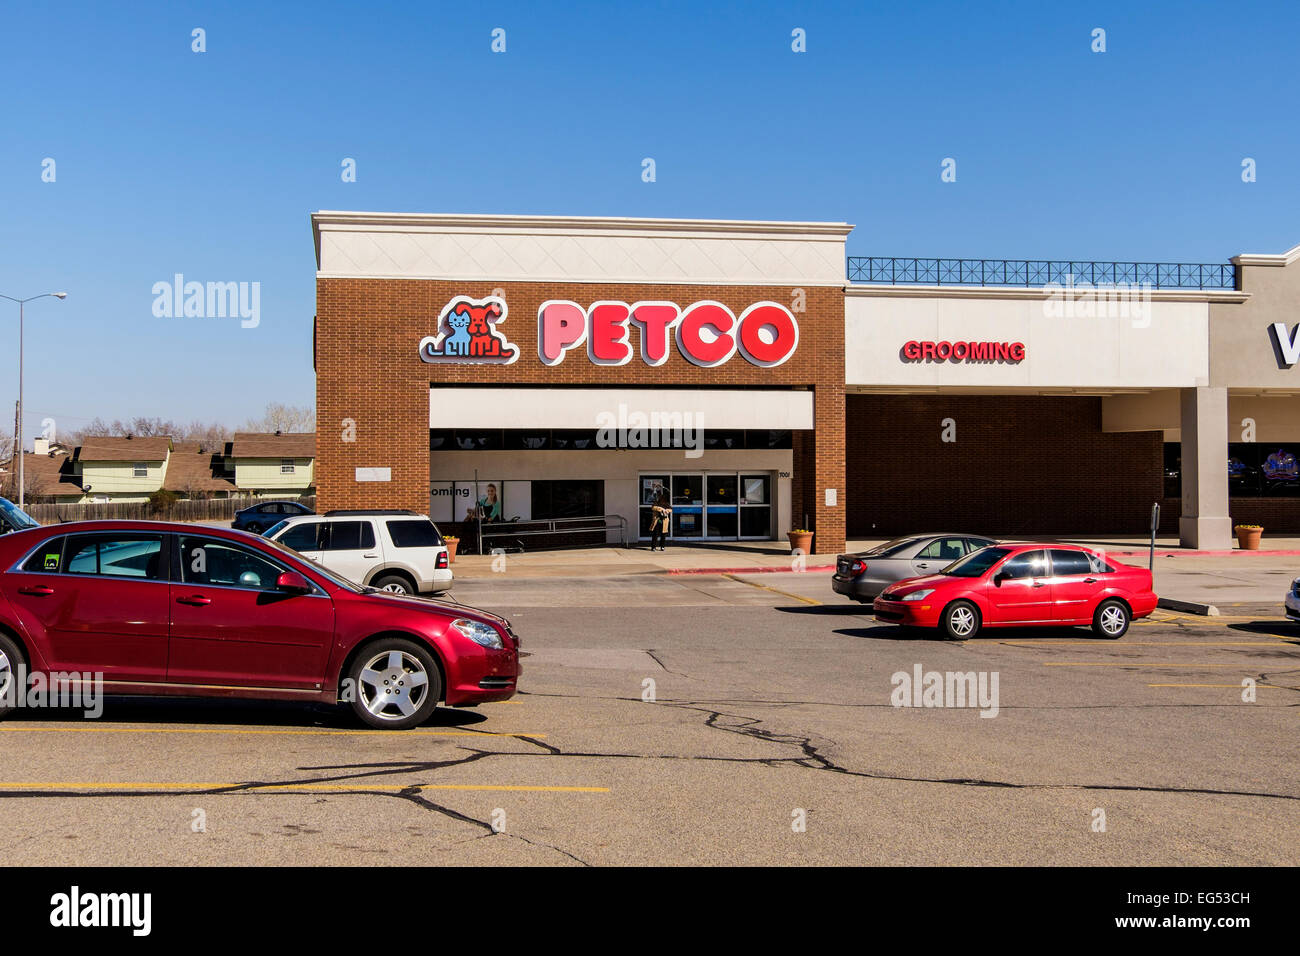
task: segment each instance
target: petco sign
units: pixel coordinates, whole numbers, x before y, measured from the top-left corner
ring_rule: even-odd
[[[621,366],[633,360],[632,329],[636,328],[641,360],[653,368],[665,364],[673,347],[688,361],[700,367],[714,367],[728,362],[738,352],[752,365],[775,368],[790,359],[799,344],[799,327],[792,313],[784,306],[771,301],[754,303],[737,316],[726,306],[713,300],[700,301],[683,308],[672,302],[654,301],[632,304],[614,301],[598,301],[585,308],[571,300],[548,300],[538,310],[538,356],[546,366],[558,366],[570,352],[584,346],[589,361],[596,365]],[[513,364],[520,352],[499,327],[508,316],[505,300],[495,297],[478,300],[459,295],[440,312],[436,334],[425,337],[420,344],[420,358],[428,363]]]
[[[661,366],[668,360],[671,341],[683,358],[700,367],[722,366],[738,352],[751,364],[762,367],[780,366],[795,353],[799,337],[798,325],[790,310],[774,302],[756,302],[737,316],[726,306],[714,301],[700,301],[681,309],[676,303],[658,301],[630,304],[614,301],[598,301],[585,309],[569,300],[551,300],[539,307],[538,350],[541,361],[550,367],[560,364],[569,352],[585,344],[588,359],[596,365],[621,366],[632,361],[631,327],[637,328],[641,359],[649,366]]]
[[[1017,363],[1025,359],[1025,345],[1021,342],[989,342],[909,341],[902,347],[902,357],[904,361],[928,362],[943,361],[974,362],[1004,362]]]

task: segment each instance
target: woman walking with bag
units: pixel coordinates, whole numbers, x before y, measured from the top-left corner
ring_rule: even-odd
[[[666,492],[659,495],[652,508],[653,516],[651,526],[651,550],[665,551],[664,543],[671,519],[672,510],[668,496]]]

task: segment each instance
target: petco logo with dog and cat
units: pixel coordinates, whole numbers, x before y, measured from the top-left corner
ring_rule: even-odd
[[[469,364],[512,364],[519,358],[519,351],[496,326],[506,320],[508,312],[505,300],[494,296],[479,301],[461,295],[451,301],[440,313],[437,334],[423,338],[420,343],[420,357],[427,363],[454,362]]]

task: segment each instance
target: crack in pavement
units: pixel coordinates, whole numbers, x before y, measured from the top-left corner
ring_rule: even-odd
[[[764,718],[740,714],[730,714],[704,706],[705,702],[661,700],[657,702],[674,708],[706,714],[703,726],[779,745],[797,747],[803,755],[798,758],[756,758],[631,754],[584,753],[565,751],[551,744],[524,737],[519,737],[546,751],[545,756],[580,757],[590,759],[671,759],[749,763],[767,765],[792,764],[810,769],[860,778],[897,782],[1028,790],[1124,791],[1178,794],[1239,796],[1296,801],[1300,801],[1300,795],[1255,791],[1128,784],[1021,783],[989,779],[928,777],[855,770],[839,765],[822,753],[812,737],[774,731],[761,728]],[[638,698],[614,698],[618,700],[641,702]],[[563,697],[572,695],[537,695]]]

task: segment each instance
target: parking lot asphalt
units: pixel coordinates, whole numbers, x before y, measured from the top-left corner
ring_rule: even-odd
[[[902,633],[831,593],[825,574],[762,574],[530,578],[505,574],[458,582],[453,597],[508,613],[524,638],[525,673],[516,699],[471,710],[439,710],[424,727],[405,733],[364,730],[344,712],[285,704],[113,699],[97,721],[72,712],[27,711],[0,723],[0,853],[9,864],[831,864],[1283,864],[1300,863],[1300,750],[1295,746],[1300,688],[1300,631],[1269,604],[1213,619],[1160,611],[1117,641],[1099,640],[1086,629],[988,631],[974,641],[950,642]],[[984,675],[987,706],[996,674],[995,707],[932,706],[919,694],[900,707],[899,685],[920,672]]]

